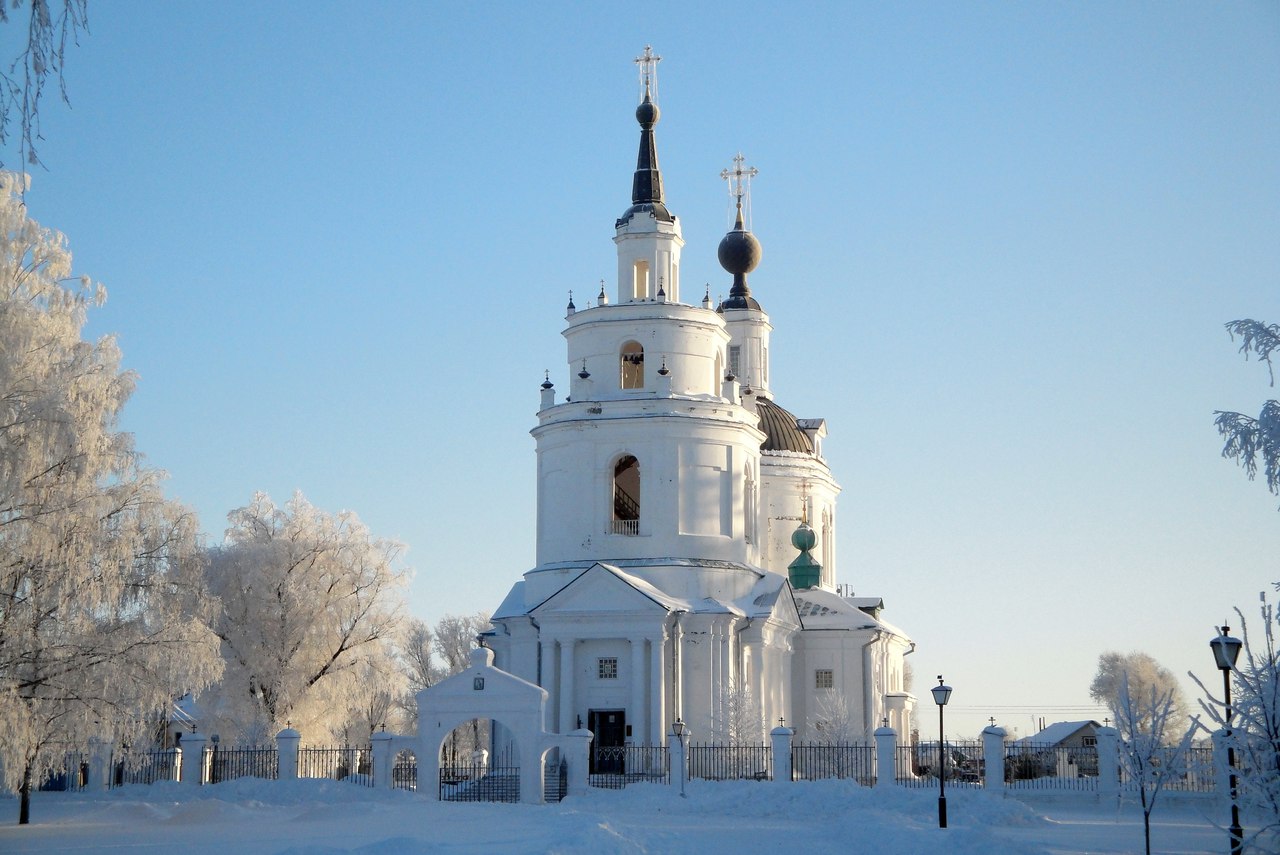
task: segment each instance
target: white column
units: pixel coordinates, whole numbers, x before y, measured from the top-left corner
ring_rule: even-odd
[[[1005,757],[1004,741],[1007,735],[1004,728],[994,725],[990,725],[982,730],[985,775],[983,785],[987,791],[997,793],[1002,792],[1005,787],[1004,773]]]
[[[665,632],[660,636],[650,640],[650,705],[649,732],[645,735],[651,745],[661,745],[664,724],[667,718],[665,712],[664,667],[667,636]]]
[[[648,707],[646,696],[646,674],[645,639],[633,637],[630,641],[631,649],[631,703],[628,710],[628,722],[631,726],[633,737],[633,744],[645,745],[647,733]]]
[[[574,651],[575,641],[571,639],[561,639],[560,644],[560,667],[559,682],[560,722],[559,733],[567,734],[576,728],[574,713]]]

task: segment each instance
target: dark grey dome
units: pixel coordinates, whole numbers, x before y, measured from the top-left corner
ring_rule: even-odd
[[[760,429],[767,435],[760,447],[762,451],[780,451],[813,454],[813,446],[807,434],[800,430],[796,417],[788,411],[766,398],[761,397],[757,401],[757,412],[760,418]]]
[[[660,120],[660,111],[656,104],[647,98],[636,108],[636,118],[642,127],[650,128]]]
[[[720,243],[717,252],[719,263],[729,274],[745,274],[751,272],[759,265],[762,255],[761,243],[749,231],[735,230],[727,233]]]

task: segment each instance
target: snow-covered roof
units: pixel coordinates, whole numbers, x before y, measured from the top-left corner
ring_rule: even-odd
[[[1081,721],[1071,721],[1057,722],[1049,725],[1034,735],[1019,740],[1020,743],[1055,744],[1061,743],[1085,728],[1090,727],[1094,729],[1102,726],[1099,722],[1091,720],[1083,720]]]
[[[526,613],[524,595],[525,581],[517,581],[497,609],[491,616],[491,620],[495,620],[519,616]]]

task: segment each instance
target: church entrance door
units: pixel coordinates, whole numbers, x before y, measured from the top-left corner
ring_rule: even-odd
[[[624,763],[626,729],[625,710],[589,710],[588,727],[594,735],[591,754],[590,772],[594,774],[621,774],[625,772]]]

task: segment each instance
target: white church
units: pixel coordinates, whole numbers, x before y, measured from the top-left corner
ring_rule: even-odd
[[[724,174],[737,201],[737,221],[718,246],[719,263],[733,279],[727,298],[715,306],[707,292],[686,303],[681,289],[681,223],[665,204],[655,138],[657,58],[648,47],[641,58],[640,145],[629,206],[615,222],[618,276],[613,296],[603,286],[594,304],[578,310],[570,299],[566,317],[568,395],[562,397],[549,379],[543,383],[535,437],[538,481],[536,563],[497,608],[483,642],[494,651],[494,665],[547,690],[550,727],[562,734],[588,727],[599,746],[660,746],[681,719],[695,741],[761,744],[770,728],[784,722],[803,739],[822,738],[823,727],[860,741],[884,724],[907,735],[915,699],[907,689],[905,659],[915,646],[905,633],[882,619],[880,598],[837,593],[836,506],[840,488],[822,455],[826,426],[821,418],[797,418],[777,403],[770,379],[772,325],[747,280],[761,259],[761,245],[743,222],[751,176],[740,155]]]

